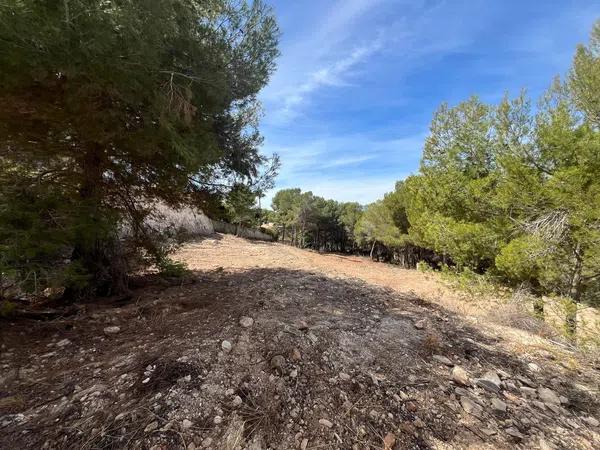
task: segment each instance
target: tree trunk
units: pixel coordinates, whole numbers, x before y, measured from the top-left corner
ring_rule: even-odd
[[[124,262],[115,260],[115,249],[118,243],[114,241],[110,228],[114,225],[105,217],[102,209],[103,193],[103,177],[105,164],[103,148],[97,144],[87,150],[80,161],[82,178],[79,190],[79,201],[81,210],[77,218],[79,227],[73,245],[71,260],[78,263],[90,278],[86,294],[94,294],[109,295],[116,292],[126,290],[127,286],[126,280],[127,276]],[[73,298],[85,294],[80,287],[68,286],[64,297]]]
[[[545,315],[544,310],[544,300],[540,297],[536,295],[533,302],[534,315],[539,319],[544,320]]]
[[[371,248],[370,255],[370,259],[373,260],[373,256],[376,244],[376,241],[374,240]]]
[[[533,302],[533,308],[535,317],[543,321],[545,317],[544,305],[544,301],[542,297],[543,291],[542,287],[537,279],[534,279],[530,281],[531,294],[532,293],[534,297]]]
[[[580,245],[577,244],[574,250],[575,264],[574,266],[570,284],[569,296],[573,303],[572,307],[567,307],[565,322],[565,326],[568,336],[572,339],[576,339],[577,325],[577,307],[581,297],[581,275],[583,264],[583,256]]]

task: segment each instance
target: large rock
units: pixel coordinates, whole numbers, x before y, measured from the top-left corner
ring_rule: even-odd
[[[494,429],[488,426],[489,427],[485,427],[481,428],[481,431],[488,436],[493,436],[497,434],[497,431]]]
[[[299,350],[300,349],[294,348],[292,351],[290,356],[293,361],[300,361],[302,358],[302,356]]]
[[[222,350],[226,353],[229,353],[232,349],[232,345],[230,341],[224,340],[223,342],[222,340],[221,346]]]
[[[448,358],[442,355],[433,355],[433,359],[442,364],[450,367],[454,366],[454,363]]]
[[[507,409],[507,404],[504,402],[496,398],[493,398],[491,402],[493,411],[497,413],[505,413]]]
[[[596,427],[600,426],[600,422],[595,418],[591,416],[589,416],[583,419],[584,421],[585,422],[592,427]]]
[[[530,387],[535,387],[535,383],[533,381],[526,377],[519,375],[518,374],[515,378],[524,385]]]
[[[270,363],[271,368],[275,369],[277,372],[282,373],[284,372],[284,367],[286,362],[285,358],[281,355],[276,355],[271,358]]]
[[[454,391],[457,396],[469,396],[471,395],[469,391],[466,389],[460,387],[456,387]]]
[[[427,320],[424,319],[414,322],[414,326],[416,329],[421,330],[425,328],[426,324],[426,321]]]
[[[465,386],[469,386],[471,384],[470,381],[468,374],[463,368],[459,366],[455,366],[452,370],[451,375],[452,380],[457,383]]]
[[[155,431],[157,428],[158,430],[158,422],[156,421],[154,421],[150,423],[145,427],[144,432],[149,433]]]
[[[61,348],[71,344],[71,341],[68,339],[64,339],[56,343],[56,346]]]
[[[497,393],[500,392],[501,381],[496,372],[494,371],[489,371],[484,374],[484,376],[476,380],[477,385],[491,392]]]
[[[521,440],[525,439],[524,438],[523,434],[521,434],[517,428],[513,427],[510,427],[505,430],[505,431],[508,435],[520,441]]]
[[[521,392],[523,396],[530,398],[536,398],[537,394],[535,389],[526,386],[522,386],[520,389],[520,393]]]
[[[309,327],[307,322],[303,320],[298,320],[296,323],[296,327],[301,331],[307,331]]]
[[[327,419],[322,418],[322,419],[319,420],[319,424],[323,426],[328,428],[332,428],[333,427],[333,423]]]
[[[384,443],[384,450],[392,450],[396,442],[396,437],[392,432],[388,433],[385,435],[383,443]]]
[[[116,326],[107,326],[109,327],[105,327],[103,331],[104,331],[105,334],[110,335],[117,334],[121,331],[120,327]]]
[[[468,397],[461,397],[460,400],[461,405],[466,412],[477,417],[481,417],[483,412],[483,408]]]
[[[537,390],[540,400],[547,404],[549,404],[560,405],[561,403],[559,396],[552,390],[547,388],[542,387]]]
[[[251,327],[254,323],[254,319],[253,318],[244,316],[245,317],[240,318],[239,323],[243,328],[247,328]]]
[[[510,378],[511,376],[509,373],[504,370],[500,369],[497,369],[496,372],[502,380],[505,380]]]
[[[480,379],[484,379],[493,383],[497,386],[500,387],[501,383],[501,380],[497,372],[493,370],[489,370],[491,371],[486,372],[482,378]]]

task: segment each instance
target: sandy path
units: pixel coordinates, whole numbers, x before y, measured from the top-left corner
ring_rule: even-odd
[[[281,244],[246,240],[227,235],[218,235],[216,239],[210,238],[186,245],[178,252],[177,257],[187,263],[191,270],[203,270],[221,267],[241,269],[260,268],[284,268],[318,272],[334,277],[360,279],[368,283],[390,288],[402,294],[411,294],[430,300],[439,299],[442,294],[448,295],[452,294],[431,274],[425,274],[415,270],[403,269],[393,265],[374,262],[366,257],[325,254],[304,250]]]
[[[449,312],[457,315],[465,322],[477,327],[490,338],[498,340],[503,348],[508,351],[532,355],[550,352],[572,360],[579,357],[547,337],[555,335],[549,327],[536,321],[523,309],[525,305],[509,301],[505,298],[492,296],[476,297],[453,289],[436,273],[404,269],[397,266],[372,261],[368,258],[353,255],[321,254],[314,251],[300,249],[282,244],[247,240],[228,235],[219,234],[185,245],[175,256],[185,262],[190,269],[204,271],[221,267],[227,270],[246,270],[259,268],[300,270],[346,280],[361,280],[371,285],[392,290],[401,295],[419,298],[440,306]],[[404,307],[401,301],[396,306],[400,310]],[[590,362],[584,357],[581,362],[586,365]]]

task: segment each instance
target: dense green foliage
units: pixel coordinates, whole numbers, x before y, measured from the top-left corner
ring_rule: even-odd
[[[396,183],[394,191],[386,194],[382,200],[369,204],[357,223],[355,231],[355,238],[358,244],[371,247],[369,253],[372,258],[396,263],[408,268],[415,268],[420,261],[426,261],[432,264],[437,262],[436,255],[430,250],[420,245],[414,237],[409,232],[411,225],[408,218],[409,193],[405,182],[400,181]]]
[[[72,292],[112,291],[124,288],[124,276],[134,259],[164,265],[167,251],[156,234],[145,225],[157,201],[176,207],[187,202],[202,207],[227,194],[231,186],[247,185],[256,192],[269,186],[275,171],[258,172],[266,160],[257,150],[262,140],[256,128],[259,109],[256,96],[272,73],[277,52],[278,29],[270,10],[259,1],[250,3],[225,0],[147,0],[131,1],[69,0],[59,1],[9,0],[0,5],[0,135],[2,139],[0,158],[0,261],[4,278],[19,281],[26,287],[37,289],[50,285],[66,286]]]
[[[481,272],[491,271],[514,283],[527,283],[535,293],[557,293],[577,301],[596,301],[600,274],[600,137],[596,113],[592,109],[594,101],[580,96],[596,93],[600,86],[598,75],[599,65],[590,61],[598,58],[599,47],[578,50],[570,77],[565,83],[555,82],[534,113],[524,94],[513,100],[506,98],[498,105],[486,105],[473,98],[453,108],[443,105],[434,117],[430,135],[426,141],[420,173],[408,179],[406,183],[411,194],[408,215],[411,225],[410,234],[419,242],[451,257],[458,266]],[[588,90],[578,89],[583,80],[590,87],[596,79],[597,88]],[[600,27],[595,27],[593,36],[600,36]],[[577,108],[583,104],[588,111]]]
[[[449,256],[458,264],[474,270],[495,273],[511,283],[528,285],[535,294],[555,293],[575,301],[597,302],[600,290],[600,104],[600,22],[593,29],[589,46],[579,46],[570,73],[565,82],[555,81],[534,112],[524,94],[513,100],[506,98],[498,105],[483,105],[476,97],[451,109],[443,105],[434,118],[430,136],[426,142],[420,174],[407,181],[414,195],[408,210],[412,233],[422,242]],[[568,328],[573,332],[576,318],[567,317]]]
[[[414,244],[432,249],[457,268],[491,274],[509,283],[529,288],[536,295],[557,294],[577,302],[597,303],[600,292],[600,138],[600,22],[594,28],[589,46],[578,47],[570,74],[564,82],[556,80],[534,110],[524,93],[513,99],[506,97],[497,105],[484,104],[476,96],[454,107],[443,104],[433,117],[429,135],[425,143],[419,173],[408,178],[395,192],[405,200],[379,216],[376,234],[385,242],[396,238],[389,226],[389,216],[395,211],[408,219],[408,239]],[[568,315],[567,325],[571,334],[575,330],[576,318]],[[538,303],[535,309],[542,315],[542,305]],[[405,225],[396,227],[405,234]],[[381,208],[379,201],[372,208]]]

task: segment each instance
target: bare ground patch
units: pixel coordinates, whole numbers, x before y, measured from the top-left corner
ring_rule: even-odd
[[[14,448],[265,449],[317,448],[346,449],[382,449],[393,440],[392,448],[537,448],[544,445],[556,448],[598,448],[600,438],[592,418],[598,418],[598,367],[567,364],[554,353],[517,352],[512,337],[499,335],[472,318],[468,320],[441,306],[423,300],[417,291],[419,274],[396,272],[398,278],[386,284],[387,268],[377,264],[385,273],[373,273],[361,258],[356,261],[304,252],[286,247],[227,238],[189,245],[182,253],[195,271],[190,283],[179,286],[150,286],[139,290],[129,302],[118,305],[87,305],[73,318],[48,322],[18,321],[1,324],[0,448]],[[467,386],[451,380],[452,366],[461,366],[470,378]],[[488,377],[490,370],[498,376],[498,387],[476,380]],[[253,318],[250,327],[239,324],[242,317]],[[107,326],[120,327],[116,334],[105,334]],[[423,287],[433,295],[438,287]],[[407,289],[400,289],[404,277]]]

